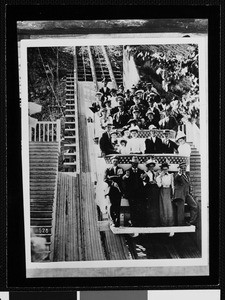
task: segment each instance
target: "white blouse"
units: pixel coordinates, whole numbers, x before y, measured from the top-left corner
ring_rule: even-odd
[[[127,144],[127,148],[129,153],[144,153],[145,151],[145,144],[143,140],[139,138],[132,138],[128,140]]]
[[[184,143],[186,144],[183,144],[178,147],[178,151],[179,155],[186,156],[190,156],[191,154],[191,147],[188,143]]]
[[[161,187],[172,187],[172,190],[174,190],[174,185],[173,174],[169,174],[169,173],[166,175],[160,176],[162,175],[157,176],[156,181],[158,186]]]

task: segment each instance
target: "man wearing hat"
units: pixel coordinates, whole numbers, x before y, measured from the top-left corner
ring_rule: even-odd
[[[140,99],[136,96],[138,95],[134,95],[133,99],[134,105],[131,106],[129,111],[131,115],[133,114],[133,110],[134,110],[138,109],[140,112],[142,117],[143,116],[144,118],[147,109],[144,105],[140,103]]]
[[[148,111],[146,113],[146,117],[147,117],[144,124],[144,129],[149,129],[150,124],[151,125],[154,125],[157,129],[159,126],[158,121],[154,118],[155,114],[153,110],[152,109],[148,109]]]
[[[135,120],[136,121],[136,125],[141,129],[143,129],[145,124],[145,119],[141,117],[141,111],[137,108],[136,107],[133,111],[132,116],[132,120]]]
[[[118,153],[119,153],[118,150],[119,147],[118,134],[117,130],[113,129],[110,133],[111,138],[111,142],[115,151]]]
[[[162,152],[162,140],[156,136],[157,129],[154,125],[150,125],[149,128],[150,133],[150,137],[145,139],[145,153],[148,154],[156,154],[154,153],[161,154]]]
[[[144,90],[140,89],[138,89],[135,93],[135,95],[139,98],[140,102],[140,104],[142,104],[145,108],[147,105],[147,101],[144,100]]]
[[[129,129],[131,136],[132,137],[128,140],[127,147],[127,148],[130,154],[143,154],[145,151],[145,146],[143,141],[141,140],[143,139],[138,138],[138,131],[140,130],[138,126],[131,126]]]
[[[177,134],[176,139],[176,141],[178,144],[179,145],[177,151],[178,149],[178,154],[182,156],[186,156],[190,157],[191,153],[191,147],[186,141],[186,136],[183,132],[179,131]]]
[[[127,170],[125,175],[123,176],[123,180],[124,192],[128,200],[130,208],[130,213],[132,226],[136,227],[141,226],[145,226],[145,222],[146,220],[145,216],[146,210],[146,206],[144,194],[143,183],[142,177],[144,173],[144,171],[139,168],[138,167],[139,161],[137,157],[138,156],[133,156],[131,161],[131,168]]]
[[[186,171],[187,166],[184,162],[179,164],[178,171],[174,179],[174,198],[173,202],[176,207],[176,213],[177,225],[180,226],[185,225],[184,211],[184,207],[185,203],[187,203],[190,209],[190,221],[185,224],[187,225],[191,225],[196,224],[197,219],[198,215],[198,207],[197,202],[196,202],[191,194],[191,187],[189,175]]]
[[[111,136],[110,134],[112,130],[113,126],[112,122],[109,121],[107,124],[105,132],[102,135],[99,142],[101,151],[103,156],[111,154],[115,154],[118,153],[117,150],[116,152],[111,141]]]
[[[113,116],[113,124],[115,127],[116,128],[123,128],[121,127],[126,126],[130,118],[130,115],[125,111],[124,102],[125,101],[119,101],[118,112],[116,112]]]
[[[103,106],[102,106],[103,104],[101,100],[101,99],[103,95],[101,92],[98,92],[95,94],[96,102],[93,102],[91,107],[88,108],[94,113],[98,112]]]
[[[177,153],[178,146],[175,142],[170,139],[169,140],[170,130],[165,130],[163,131],[162,146],[162,151],[163,151],[162,153],[168,154],[172,154]]]
[[[105,78],[104,77],[102,81],[103,85],[103,87],[98,91],[101,92],[103,94],[101,100],[103,103],[105,99],[111,96],[111,92],[109,87],[107,86],[108,82],[109,81]]]
[[[129,110],[132,105],[134,105],[134,103],[132,99],[131,98],[131,94],[129,88],[125,93],[124,95],[125,107],[127,111]]]
[[[108,213],[110,217],[111,220],[115,226],[115,227],[119,227],[120,225],[120,212],[121,198],[123,193],[122,190],[122,178],[124,174],[124,170],[120,167],[118,165],[118,158],[115,156],[111,157],[112,167],[106,169],[105,172],[104,176],[104,180],[108,185],[108,189],[106,189],[105,194],[106,198],[107,196],[109,197],[110,205],[108,208]]]
[[[153,82],[148,82],[146,85],[146,90],[144,94],[144,99],[148,98],[146,97],[150,95],[150,93],[153,93],[155,95],[159,95],[157,89],[155,88],[154,87],[152,83]]]
[[[172,108],[169,104],[169,107],[168,105],[165,111],[165,117],[163,121],[160,126],[161,129],[166,129],[173,130],[177,132],[178,128],[178,124],[175,118],[172,114]]]
[[[108,110],[105,106],[105,108],[103,108],[99,111],[100,119],[99,117],[100,124],[102,129],[106,129],[104,128],[106,127],[108,123],[112,123],[112,118],[109,114]]]
[[[147,160],[145,164],[146,166],[145,177],[143,178],[144,184],[144,188],[146,200],[147,208],[147,226],[154,227],[156,227],[160,225],[159,211],[159,188],[156,181],[157,174],[154,169],[156,165],[156,161],[155,160],[151,158],[151,159]]]
[[[134,83],[131,87],[131,93],[130,94],[131,100],[133,100],[133,96],[134,96],[137,89]]]

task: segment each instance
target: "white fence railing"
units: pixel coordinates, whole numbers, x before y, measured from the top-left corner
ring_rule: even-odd
[[[30,133],[29,131],[30,137],[30,141],[37,142],[60,142],[60,119],[55,122],[37,121],[35,125],[31,126],[30,127]]]
[[[200,148],[201,141],[200,132],[200,128],[194,123],[192,123],[188,121],[187,120],[184,124],[179,127],[179,130],[185,133],[186,135],[187,142],[192,142],[193,144],[197,149],[200,152],[201,149]]]

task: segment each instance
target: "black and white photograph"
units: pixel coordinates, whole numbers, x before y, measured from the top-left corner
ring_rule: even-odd
[[[18,43],[21,107],[23,184],[26,263],[26,277],[97,277],[150,276],[196,276],[209,275],[209,232],[208,189],[208,103],[207,34],[186,35],[156,34],[127,34],[79,36],[24,39]],[[26,26],[25,22],[19,22],[18,27]]]

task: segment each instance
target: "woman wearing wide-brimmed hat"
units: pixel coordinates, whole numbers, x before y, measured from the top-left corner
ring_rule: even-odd
[[[148,176],[144,179],[145,184],[144,185],[145,194],[146,198],[147,214],[147,226],[154,227],[156,227],[160,225],[159,211],[159,188],[156,181],[157,174],[155,170],[154,169],[157,163],[157,161],[151,158],[152,159],[147,160],[145,164],[147,169],[144,173]]]
[[[140,130],[138,126],[134,125],[136,126],[131,126],[129,129],[131,135],[131,139],[129,139],[127,144],[127,148],[130,154],[143,154],[145,150],[145,145],[142,139],[138,138],[138,131]]]
[[[157,184],[160,189],[159,194],[159,206],[160,220],[161,226],[173,226],[174,224],[174,217],[172,201],[173,196],[174,192],[174,185],[173,174],[168,174],[169,167],[168,163],[164,162],[160,167],[161,169],[161,173],[157,176],[156,180]]]

